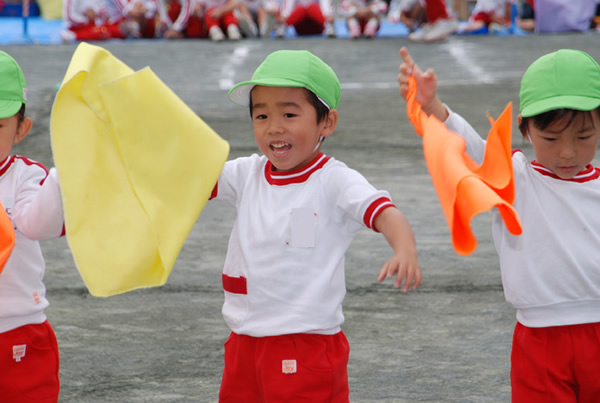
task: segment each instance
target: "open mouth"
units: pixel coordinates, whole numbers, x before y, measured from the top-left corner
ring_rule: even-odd
[[[292,147],[289,143],[283,142],[278,142],[276,143],[271,143],[270,146],[271,149],[275,155],[283,155],[287,153],[291,148]]]

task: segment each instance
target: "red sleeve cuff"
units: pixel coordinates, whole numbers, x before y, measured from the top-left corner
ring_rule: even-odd
[[[396,207],[389,198],[385,197],[381,197],[373,202],[367,209],[364,216],[364,223],[368,228],[372,229],[376,232],[379,232],[374,225],[375,220],[380,213],[385,209],[389,207]]]

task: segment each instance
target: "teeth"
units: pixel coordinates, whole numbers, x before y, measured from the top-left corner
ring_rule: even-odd
[[[283,148],[288,146],[290,144],[286,143],[279,143],[275,144],[271,144],[271,147],[276,148]]]

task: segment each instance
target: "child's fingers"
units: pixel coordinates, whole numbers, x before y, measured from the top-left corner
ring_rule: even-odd
[[[400,49],[400,54],[403,60],[401,67],[402,70],[403,66],[405,74],[410,75],[414,75],[418,80],[422,72],[412,58],[405,46]]]
[[[387,270],[388,272],[387,265],[388,267],[387,262],[380,270],[378,276],[378,282],[383,282],[388,275]]]
[[[404,63],[411,67],[415,65],[415,64],[411,56],[406,47],[401,47],[400,52],[400,54]]]
[[[399,74],[407,77],[411,75],[413,71],[413,66],[405,63],[402,63],[399,67]]]
[[[410,272],[404,267],[399,270],[398,271],[394,284],[395,289],[396,288],[400,288],[400,287],[404,281],[404,285],[402,288],[402,292],[405,293],[408,291],[409,286],[412,282],[410,274]]]
[[[404,282],[404,285],[401,291],[405,293],[410,289],[415,290],[421,284],[422,278],[421,272],[418,265],[410,263],[393,262],[387,261],[380,270],[378,276],[378,282],[382,282],[387,278],[393,278],[395,273],[394,288],[400,288]]]
[[[396,268],[396,264],[393,264],[389,261],[384,264],[384,265],[380,270],[378,277],[378,282],[382,282],[387,278],[391,278],[397,272]]]
[[[399,68],[399,73],[397,76],[397,81],[400,87],[400,92],[401,96],[405,99],[408,92],[409,82],[409,78],[413,72],[412,70],[412,66],[408,66],[406,63],[402,63]]]
[[[417,289],[420,285],[422,281],[422,274],[419,268],[417,266],[416,272],[415,279],[412,286],[412,290],[413,290]]]
[[[402,288],[402,292],[406,293],[410,289],[415,290],[420,284],[422,279],[420,269],[412,267],[408,267],[398,271],[398,272],[394,286],[397,288],[399,288],[404,280],[404,285]]]
[[[437,80],[437,78],[435,72],[432,68],[429,68],[421,75],[422,79],[428,82],[433,82]]]

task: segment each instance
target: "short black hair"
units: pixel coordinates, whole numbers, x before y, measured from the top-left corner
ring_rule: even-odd
[[[17,111],[17,115],[19,122],[19,123],[23,122],[25,118],[26,105],[24,104],[22,104],[22,105],[18,112]]]
[[[592,119],[592,113],[596,113],[599,118],[600,116],[600,107],[589,111],[584,111],[564,108],[551,110],[540,114],[529,117],[523,117],[519,126],[519,129],[524,137],[527,137],[528,133],[528,127],[530,121],[536,128],[543,131],[544,130],[556,122],[565,122],[563,130],[570,126],[575,119],[580,115],[584,115],[586,119]]]
[[[317,117],[317,123],[321,123],[329,114],[330,110],[313,92],[303,87],[307,95],[308,101],[312,104],[316,111]],[[252,91],[250,91],[249,98],[249,109],[250,115],[252,118]]]

